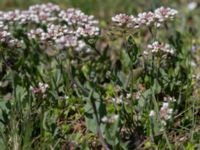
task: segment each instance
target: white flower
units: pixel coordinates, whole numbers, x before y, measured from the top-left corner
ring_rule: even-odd
[[[45,83],[39,82],[38,87],[42,93],[45,93],[47,89],[49,86],[49,85]]]
[[[168,109],[168,113],[171,114],[173,113],[173,109],[171,108],[172,109]]]
[[[155,17],[158,23],[158,25],[159,27],[161,22],[162,23],[169,20],[173,20],[177,14],[179,12],[177,10],[169,8],[159,7],[161,8],[158,8],[154,11]]]
[[[193,10],[197,8],[197,2],[193,2],[195,1],[188,3],[187,7],[189,10]]]
[[[5,30],[9,29],[7,28],[9,27],[5,25],[4,22],[0,21],[0,31]]]
[[[167,102],[163,102],[163,104],[160,110],[159,115],[160,113],[160,118],[164,121],[166,121],[170,119],[171,119],[173,111],[173,109],[171,108],[169,108],[169,103]]]
[[[118,26],[125,26],[129,28],[134,27],[134,22],[135,24],[136,18],[135,17],[131,15],[131,16],[124,14],[119,14],[113,17],[112,18],[112,22],[116,24]]]
[[[123,99],[122,101],[123,96],[121,94],[120,97],[115,98],[111,98],[113,99],[111,100],[117,104],[119,104],[123,103]]]
[[[114,122],[118,120],[119,116],[120,115],[114,114],[116,115],[112,115],[111,118],[112,122]]]
[[[126,96],[127,99],[130,99],[132,95],[131,93],[127,93]]]
[[[161,52],[168,53],[172,55],[174,54],[174,49],[169,46],[171,45],[168,44],[160,43],[157,41],[153,42],[153,43],[148,45],[147,47],[152,53],[156,53]]]
[[[105,123],[113,123],[117,121],[119,117],[119,115],[115,114],[114,114],[109,117],[106,116],[102,117],[101,121]]]
[[[48,87],[49,89],[49,85],[45,83],[39,82],[38,85],[38,87],[36,87],[30,86],[30,89],[34,94],[39,93],[43,93],[43,95],[46,91]]]
[[[163,102],[162,108],[164,109],[168,108],[169,104],[168,102]]]
[[[159,7],[161,8],[157,8],[154,12],[145,12],[139,13],[137,17],[135,17],[132,15],[122,14],[118,14],[112,17],[112,22],[116,25],[120,27],[126,27],[130,28],[137,29],[143,26],[150,26],[155,24],[158,28],[159,27],[165,22],[169,20],[174,20],[174,19],[178,12],[177,10],[169,8]]]
[[[166,96],[165,98],[164,96],[164,101],[166,102],[170,101],[168,102],[176,102],[176,99],[174,97]]]
[[[161,124],[164,126],[168,125],[167,124],[165,120],[161,120]]]
[[[76,51],[84,50],[85,52],[89,52],[91,49],[87,45],[85,41],[85,37],[89,38],[93,38],[95,36],[99,35],[98,21],[94,19],[94,16],[84,14],[81,10],[72,8],[65,10],[61,10],[60,6],[50,3],[45,4],[39,4],[30,6],[28,10],[17,10],[5,12],[0,11],[0,42],[12,46],[19,44],[18,40],[12,37],[11,33],[7,30],[9,25],[16,24],[33,24],[27,34],[29,39],[36,39],[41,45],[57,47],[59,49],[65,49],[71,47]],[[45,28],[35,28],[35,26],[41,25]]]
[[[151,110],[149,114],[149,117],[154,117],[155,115],[155,111],[153,110]]]
[[[86,15],[81,11],[79,9],[69,8],[68,10],[64,11],[64,10],[60,12],[58,16],[59,16],[60,19],[66,22],[67,22],[67,23],[69,26],[73,25],[77,24],[75,25],[79,25],[83,26],[88,24],[89,25],[95,26],[99,23],[98,22],[97,20],[94,20],[94,16],[90,16]]]
[[[31,85],[29,89],[32,91],[33,89],[33,85],[32,87]]]
[[[82,27],[78,27],[77,31],[76,32],[78,36],[89,37],[97,36],[99,33],[99,28],[97,27],[92,26],[88,25],[87,24],[84,28]]]
[[[143,53],[145,55],[149,55],[149,52],[145,50]]]
[[[102,117],[101,121],[104,122],[108,122],[108,117],[104,116],[105,117]]]
[[[78,43],[77,38],[78,37],[67,35],[66,36],[62,36],[59,38],[57,38],[55,42],[63,48],[76,47]]]
[[[136,94],[136,99],[139,100],[141,96],[141,92],[139,90]]]
[[[19,45],[20,43],[20,41],[12,36],[12,34],[8,31],[7,31],[6,27],[4,28],[5,27],[1,28],[0,29],[0,43],[4,43],[5,44],[9,47],[13,48]]]
[[[64,97],[65,99],[69,99],[69,96],[65,95]]]
[[[140,25],[144,25],[149,26],[153,24],[155,20],[155,16],[154,13],[150,12],[142,12],[144,13],[139,13],[138,16],[138,24]]]

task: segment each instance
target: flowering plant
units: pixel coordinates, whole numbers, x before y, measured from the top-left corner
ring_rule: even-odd
[[[3,100],[0,104],[0,126],[1,130],[0,143],[4,143],[6,148],[15,149],[114,149],[181,149],[173,139],[174,134],[184,135],[174,130],[191,124],[195,125],[196,113],[200,113],[195,106],[196,101],[191,101],[194,87],[199,86],[193,83],[198,81],[199,77],[194,75],[192,65],[193,55],[188,49],[188,43],[184,34],[176,30],[178,11],[167,7],[159,7],[153,11],[141,12],[136,15],[130,15],[123,13],[117,14],[110,18],[110,22],[106,23],[96,17],[86,14],[79,9],[72,8],[64,9],[52,3],[32,5],[26,10],[0,11],[0,53],[1,57],[0,64],[1,75],[0,86],[0,96]],[[190,105],[193,112],[186,114]],[[193,117],[192,121],[186,115]]]

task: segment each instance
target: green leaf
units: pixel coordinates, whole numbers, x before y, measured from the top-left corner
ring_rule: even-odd
[[[157,80],[155,78],[154,81],[153,89],[155,93],[155,94],[159,94],[161,91],[161,87]]]

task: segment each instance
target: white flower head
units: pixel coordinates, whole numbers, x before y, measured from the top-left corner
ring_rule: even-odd
[[[124,26],[130,28],[134,27],[135,21],[137,20],[134,16],[130,15],[131,16],[124,14],[117,14],[116,16],[112,17],[112,21],[115,25],[123,27],[121,26]]]
[[[152,25],[155,21],[155,17],[154,13],[150,12],[142,12],[144,13],[139,13],[138,16],[137,21],[138,19],[138,23],[140,26],[143,25],[149,26]]]
[[[163,102],[162,108],[166,109],[167,108],[169,107],[169,103],[167,102]]]
[[[154,41],[153,43],[148,45],[147,47],[152,53],[156,53],[160,52],[173,55],[175,53],[173,48],[168,44],[160,43],[158,41]]]
[[[188,10],[193,10],[197,8],[197,2],[193,2],[195,1],[188,3],[188,4],[187,6]]]
[[[170,7],[167,8],[163,7],[159,7],[161,8],[158,8],[154,11],[155,17],[158,23],[160,23],[170,20],[174,20],[174,19],[178,12],[177,10],[169,8]]]
[[[166,121],[172,118],[173,109],[171,108],[169,108],[169,103],[167,102],[163,102],[163,104],[161,108],[160,109],[160,113],[159,111],[160,117],[161,119],[165,121]]]
[[[149,114],[149,117],[154,117],[155,115],[155,111],[153,110],[151,110]]]
[[[121,96],[115,98],[111,98],[111,99],[114,103],[119,104],[123,103],[123,102],[122,98],[123,100],[123,95],[119,95]]]
[[[120,115],[114,114],[109,117],[106,116],[102,117],[101,121],[105,123],[111,123],[109,124],[116,122],[118,120],[119,116]]]
[[[51,3],[46,4],[38,4],[30,6],[27,10],[22,10],[24,11],[18,10],[10,11],[6,12],[0,11],[0,42],[5,43],[10,46],[20,45],[18,40],[13,37],[11,33],[7,30],[9,25],[14,23],[20,25],[29,24],[33,24],[30,29],[27,33],[27,35],[30,40],[34,39],[43,47],[51,47],[61,49],[73,48],[75,51],[79,51],[84,50],[85,53],[90,51],[89,45],[85,43],[85,38],[89,39],[99,35],[100,30],[98,26],[98,20],[94,20],[94,16],[85,14],[79,9],[70,8],[66,10],[62,10],[59,6]],[[34,28],[37,26],[42,24],[42,28]]]

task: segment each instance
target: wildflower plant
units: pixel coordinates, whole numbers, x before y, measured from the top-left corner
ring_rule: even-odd
[[[173,149],[174,141],[168,136],[174,126],[179,123],[176,119],[181,117],[182,112],[190,102],[193,86],[192,82],[191,55],[187,50],[183,35],[172,26],[178,14],[178,10],[163,7],[157,8],[153,11],[143,12],[135,15],[121,14],[114,15],[105,29],[94,16],[86,14],[80,10],[73,8],[63,9],[57,5],[49,3],[33,5],[26,10],[0,11],[0,43],[1,65],[0,98],[4,99],[0,104],[0,123],[1,135],[0,144],[4,142],[5,148],[16,149],[104,149],[130,149],[143,147],[147,149]]]

